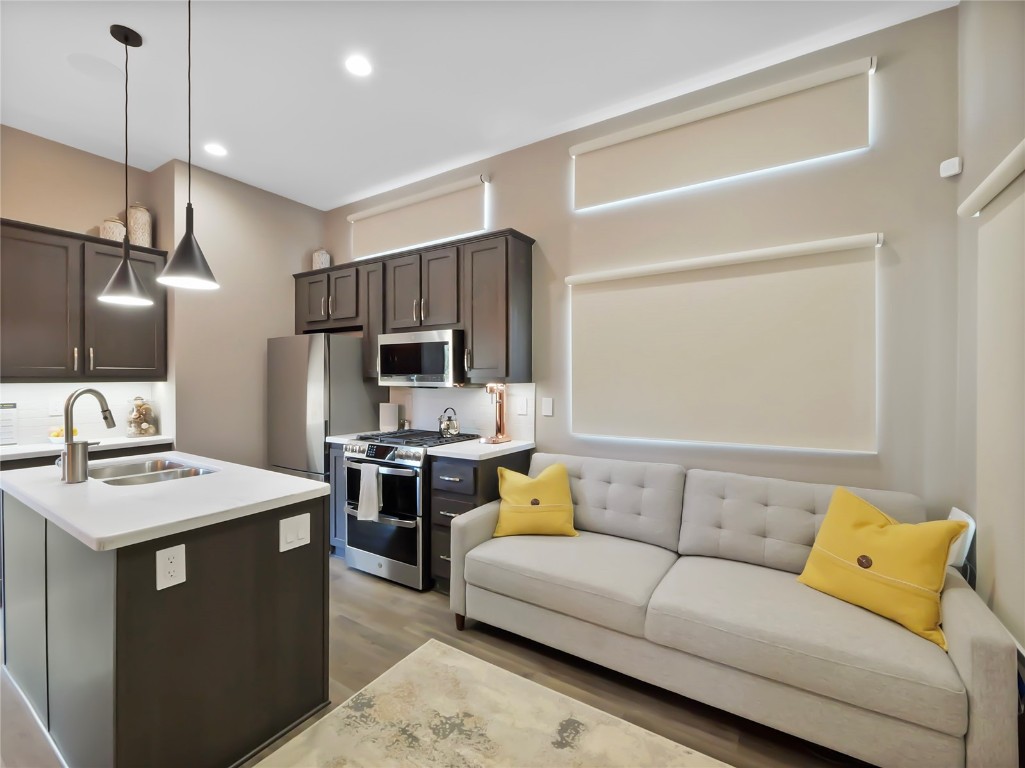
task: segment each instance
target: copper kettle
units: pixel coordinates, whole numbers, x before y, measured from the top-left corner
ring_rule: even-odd
[[[454,408],[449,407],[438,417],[439,427],[439,434],[443,437],[451,437],[459,434],[459,424],[457,418],[457,414]],[[451,411],[451,416],[446,415]]]

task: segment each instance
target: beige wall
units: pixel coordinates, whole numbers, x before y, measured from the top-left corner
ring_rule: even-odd
[[[0,215],[6,218],[87,234],[97,234],[103,219],[112,216],[120,216],[124,222],[124,180],[122,164],[3,125],[0,129]],[[129,203],[141,202],[153,211],[153,200],[150,190],[150,174],[130,166],[129,171]],[[154,216],[154,226],[159,231],[160,221]]]
[[[309,254],[321,244],[323,233],[323,212],[216,174],[193,168],[192,197],[195,214],[195,235],[221,287],[213,292],[174,290],[170,322],[173,344],[176,440],[180,450],[261,467],[266,461],[266,338],[294,333],[294,299],[292,274],[309,266]],[[185,165],[173,160],[176,240],[184,233],[185,195]],[[154,173],[163,176],[169,173],[164,166]]]
[[[293,273],[309,267],[309,254],[323,242],[323,212],[215,174],[194,168],[192,187],[197,237],[222,287],[216,292],[172,291],[169,303],[169,383],[153,385],[154,398],[161,408],[163,430],[174,435],[180,450],[258,466],[265,464],[265,339],[293,333]],[[123,209],[122,165],[3,125],[0,137],[0,214],[5,217],[77,232],[95,233],[102,219]],[[186,165],[174,160],[150,173],[130,168],[131,201],[143,201],[155,215],[155,246],[171,253],[183,233],[186,196]]]
[[[938,178],[938,162],[957,153],[957,11],[953,8],[695,94],[527,147],[328,213],[328,247],[340,262],[348,259],[347,213],[475,173],[489,172],[492,177],[493,227],[514,227],[534,237],[534,371],[538,397],[554,397],[555,417],[537,419],[537,442],[541,450],[677,462],[684,465],[820,481],[899,489],[924,494],[936,514],[944,514],[955,493],[954,431],[957,273],[954,182]],[[568,290],[562,281],[566,275],[607,268],[870,232],[885,231],[888,244],[880,251],[880,450],[877,456],[856,457],[760,449],[576,438],[569,430]],[[567,149],[572,144],[818,69],[873,55],[880,59],[873,83],[873,149],[824,163],[579,214],[571,212],[572,165]],[[674,387],[666,382],[663,407],[673,408]],[[616,408],[630,408],[627,392]]]

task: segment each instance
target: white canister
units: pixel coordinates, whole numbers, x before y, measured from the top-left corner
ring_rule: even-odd
[[[128,223],[127,228],[130,243],[137,246],[152,247],[152,217],[149,211],[140,203],[133,203],[129,208],[127,214]]]
[[[103,221],[100,227],[100,237],[109,240],[122,242],[125,234],[125,225],[117,217],[109,217]]]

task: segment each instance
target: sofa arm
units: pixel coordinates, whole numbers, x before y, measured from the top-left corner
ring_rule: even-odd
[[[500,505],[500,501],[494,501],[453,518],[451,524],[450,555],[451,559],[450,592],[450,608],[455,614],[466,616],[466,596],[464,574],[465,556],[473,548],[492,538],[497,524]]]
[[[966,737],[966,768],[997,768],[1018,766],[1017,747],[1017,726],[1018,706],[1016,645],[1007,630],[957,571],[951,568],[947,574],[946,584],[941,598],[942,628],[948,643],[948,653],[967,690],[969,721]]]

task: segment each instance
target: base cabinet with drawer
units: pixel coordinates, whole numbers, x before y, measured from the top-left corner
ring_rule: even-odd
[[[527,449],[483,460],[436,458],[431,460],[431,489],[430,494],[431,534],[431,574],[437,589],[448,594],[451,573],[450,562],[450,536],[452,520],[462,514],[498,498],[498,467],[504,467],[523,474],[527,472],[532,450]]]

